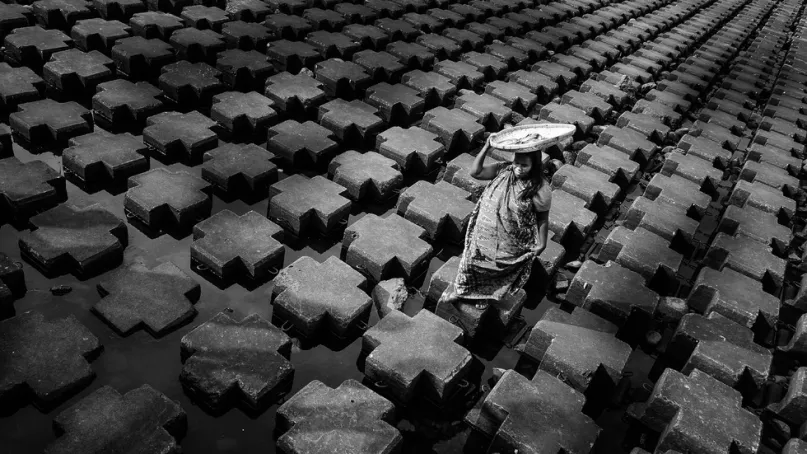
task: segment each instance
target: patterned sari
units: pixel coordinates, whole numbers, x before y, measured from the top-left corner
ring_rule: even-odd
[[[454,285],[457,296],[464,299],[490,299],[500,301],[507,292],[515,293],[525,285],[530,275],[535,254],[532,250],[537,245],[538,237],[537,209],[531,201],[522,202],[517,199],[521,190],[512,165],[505,165],[488,185],[482,194],[470,218],[458,272]],[[551,203],[551,193],[548,182],[544,181],[538,193],[543,202],[540,211],[548,211]]]

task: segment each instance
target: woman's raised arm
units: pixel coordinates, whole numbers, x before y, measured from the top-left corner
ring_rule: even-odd
[[[490,145],[489,138],[476,157],[470,170],[470,175],[474,178],[480,180],[490,180],[496,177],[500,164],[500,162],[485,165],[484,161]]]

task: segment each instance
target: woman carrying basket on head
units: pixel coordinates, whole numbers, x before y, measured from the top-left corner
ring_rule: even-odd
[[[543,173],[541,150],[573,134],[574,125],[530,125],[536,128],[520,127],[505,130],[497,136],[506,135],[507,139],[492,135],[477,156],[470,170],[470,175],[479,180],[490,180],[479,199],[469,221],[458,272],[454,282],[440,298],[445,302],[456,304],[464,300],[472,300],[478,309],[485,309],[491,303],[499,302],[506,294],[518,292],[525,285],[530,275],[533,262],[546,248],[548,232],[548,216],[551,204],[551,188]],[[507,146],[515,151],[511,162],[484,163],[492,142],[497,148]],[[540,135],[533,131],[541,131]]]

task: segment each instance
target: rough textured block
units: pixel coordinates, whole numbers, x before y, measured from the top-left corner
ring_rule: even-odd
[[[48,208],[66,200],[67,196],[64,177],[42,161],[34,161],[23,163],[15,157],[10,157],[5,159],[0,159],[0,214],[0,221],[6,222],[23,218],[43,209]]]
[[[274,68],[267,60],[266,56],[260,52],[253,50],[230,49],[219,54],[216,63],[216,68],[222,73],[221,78],[224,83],[232,89],[245,92],[252,90],[263,92],[267,78],[274,73]]]
[[[235,279],[245,274],[254,281],[261,282],[269,278],[272,268],[277,269],[282,266],[285,253],[285,249],[281,242],[283,235],[282,228],[255,211],[250,211],[240,216],[226,209],[193,226],[194,241],[191,247],[191,260],[203,265],[218,278],[227,281]]]
[[[87,19],[93,16],[93,12],[90,3],[84,0],[40,0],[33,2],[33,10],[38,22],[45,27],[55,29],[69,30],[78,20]]]
[[[107,20],[95,18],[79,21],[71,30],[71,37],[78,48],[86,52],[96,50],[108,56],[114,44],[119,39],[129,37],[132,31],[131,27],[117,20]]]
[[[775,189],[788,193],[795,193],[799,185],[799,180],[795,177],[791,176],[786,170],[770,164],[751,161],[747,159],[740,173],[740,179],[753,183],[758,182],[770,186]]]
[[[574,165],[578,167],[586,166],[599,171],[607,175],[610,181],[624,187],[631,183],[636,177],[640,167],[638,163],[630,160],[626,154],[609,146],[598,146],[589,144],[579,151],[575,160]]]
[[[65,171],[71,173],[87,185],[103,184],[109,182],[123,182],[129,177],[149,170],[149,158],[145,155],[147,148],[142,141],[127,133],[121,134],[112,134],[99,130],[93,133],[71,139],[69,143],[70,147],[64,151],[62,161]]]
[[[368,214],[346,228],[341,249],[345,262],[368,275],[377,282],[392,277],[403,277],[410,282],[416,279],[426,268],[434,249],[425,241],[427,231],[394,213],[383,219],[373,214]]]
[[[101,351],[102,347],[97,338],[73,316],[46,321],[42,314],[34,312],[26,312],[0,322],[0,372],[0,400],[13,399],[29,395],[37,407],[44,410],[51,408],[71,395],[87,386],[96,376],[89,364]]]
[[[363,25],[350,20],[351,23],[342,30],[342,33],[356,42],[360,43],[361,47],[365,49],[370,49],[376,51],[380,51],[386,48],[389,43],[389,39],[383,30],[373,25]],[[354,7],[360,7],[360,5],[350,5]],[[356,55],[354,53],[354,62]],[[341,5],[349,5],[344,3]]]
[[[742,180],[737,182],[731,193],[729,200],[731,204],[741,207],[750,206],[774,215],[779,216],[783,215],[789,219],[794,213],[796,208],[796,202],[770,186],[758,182],[752,183]]]
[[[659,299],[656,293],[645,287],[643,277],[637,273],[612,262],[601,265],[587,259],[575,275],[566,296],[566,300],[577,306],[588,310],[621,327],[626,323],[634,311],[650,316],[655,312]]]
[[[602,261],[611,260],[629,269],[639,273],[649,280],[659,277],[669,282],[673,282],[683,259],[682,255],[669,248],[669,243],[664,238],[642,228],[632,231],[619,225],[607,237],[600,251],[599,259]]]
[[[721,145],[714,141],[704,137],[695,137],[688,134],[679,139],[677,147],[687,152],[688,155],[693,155],[701,158],[719,168],[724,168],[731,158],[732,153],[728,150],[724,149]]]
[[[445,153],[445,147],[437,139],[437,135],[415,126],[405,129],[397,126],[388,129],[378,135],[376,141],[376,149],[378,153],[397,162],[403,172],[410,172],[427,173],[433,170]]]
[[[273,10],[268,4],[258,0],[231,0],[227,2],[226,11],[231,18],[238,21],[251,22],[263,22],[265,19]]]
[[[778,416],[788,423],[796,427],[802,426],[807,419],[807,408],[805,408],[805,378],[807,378],[807,368],[803,367],[799,367],[790,378],[788,389],[786,394],[781,401],[770,405],[768,408]],[[802,452],[794,450],[788,451],[787,447],[781,452],[796,454]],[[788,445],[792,444],[793,439]]]
[[[678,206],[687,211],[688,214],[698,219],[704,215],[711,201],[711,196],[700,191],[697,185],[676,175],[670,176],[669,177],[661,174],[655,174],[648,184],[643,195],[650,200],[662,200]]]
[[[458,108],[474,117],[478,123],[485,125],[488,130],[497,131],[503,128],[505,123],[510,123],[513,113],[511,109],[506,106],[504,101],[487,94],[479,95],[469,90],[463,90],[460,97],[456,98],[455,103],[455,108]]]
[[[551,306],[533,328],[524,346],[523,355],[539,363],[539,369],[555,376],[562,375],[577,391],[584,393],[592,386],[597,386],[604,382],[611,387],[618,383],[632,350],[628,344],[616,339],[617,326],[577,306],[571,314]],[[596,375],[600,367],[605,374],[605,377]]]
[[[531,381],[514,370],[507,370],[482,402],[480,410],[473,409],[465,418],[468,423],[493,439],[489,448],[490,452],[556,452],[585,453],[591,451],[601,430],[591,418],[582,413],[586,400],[582,394],[548,373],[539,370]]]
[[[579,134],[585,135],[590,133],[595,123],[594,119],[586,115],[585,111],[567,104],[561,104],[551,103],[544,106],[541,110],[539,116],[540,120],[546,120],[555,123],[566,123],[575,125]]]
[[[754,343],[754,334],[750,329],[739,327],[732,321],[717,313],[711,313],[707,318],[697,314],[687,314],[683,316],[664,354],[672,362],[671,366],[686,374],[695,369],[702,371],[721,382],[731,387],[736,387],[744,385],[743,381],[750,378],[755,387],[760,387],[767,378],[770,372],[772,356],[768,350]]]
[[[127,336],[140,329],[144,329],[155,337],[160,337],[174,330],[188,322],[196,316],[197,312],[193,305],[198,301],[201,291],[201,286],[170,261],[150,268],[144,263],[136,262],[117,271],[96,286],[103,299],[92,307],[92,311],[122,335]]]
[[[425,100],[419,96],[417,91],[411,88],[401,84],[390,85],[386,83],[380,83],[368,88],[365,100],[367,104],[377,108],[381,117],[388,124],[396,124],[407,125],[411,123],[422,116],[425,108]]]
[[[659,148],[654,143],[647,139],[645,134],[636,130],[627,128],[620,128],[613,126],[607,126],[600,134],[598,138],[597,145],[606,145],[627,154],[630,159],[635,161],[644,166],[652,157]]]
[[[221,32],[222,25],[230,20],[226,12],[219,8],[215,7],[210,7],[202,5],[194,5],[183,8],[180,16],[184,21],[186,26],[196,28],[202,30],[210,29],[216,32]]]
[[[317,118],[322,126],[329,129],[343,142],[364,144],[375,142],[375,136],[382,130],[383,121],[377,114],[378,109],[358,100],[348,102],[341,99],[335,99],[319,107]]]
[[[589,209],[586,201],[576,196],[562,190],[552,190],[552,196],[553,202],[550,208],[549,219],[549,230],[556,235],[555,240],[563,244],[573,243],[585,239],[597,218],[597,214]]]
[[[464,62],[457,62],[449,60],[443,60],[435,64],[434,71],[450,79],[453,84],[459,89],[476,89],[484,82],[484,76],[481,72],[477,71],[476,67]]]
[[[41,146],[65,144],[70,138],[92,132],[94,128],[91,112],[77,103],[72,101],[64,103],[57,102],[51,99],[45,99],[22,104],[18,106],[19,110],[9,116],[9,121],[12,131],[20,135],[32,146]]]
[[[180,449],[178,440],[185,434],[187,427],[186,414],[178,403],[146,384],[145,384],[122,395],[111,386],[103,386],[57,415],[53,422],[54,430],[62,435],[48,445],[44,452],[51,454],[79,452],[97,452],[112,451],[123,446],[131,450],[152,450],[156,452],[175,452]]]
[[[306,339],[329,332],[340,338],[344,338],[356,333],[360,325],[367,322],[372,308],[372,299],[362,290],[367,288],[366,278],[336,257],[330,257],[321,264],[311,257],[303,256],[282,270],[273,280],[275,284],[272,291],[274,314],[283,320],[289,320],[294,328]]]
[[[447,103],[451,97],[456,94],[457,89],[448,77],[445,77],[436,72],[426,72],[418,70],[414,70],[403,74],[400,81],[405,85],[419,92],[426,102],[427,106],[442,105]]]
[[[72,205],[62,204],[29,219],[35,229],[20,235],[19,246],[25,257],[46,273],[60,274],[66,272],[71,272],[79,276],[90,277],[105,271],[120,264],[123,258],[123,251],[128,242],[126,223],[98,204],[79,209]]]
[[[616,126],[620,128],[630,129],[639,132],[645,137],[654,141],[661,142],[665,140],[670,131],[670,127],[651,117],[639,114],[635,114],[630,112],[625,112],[617,118]]]
[[[370,50],[366,50],[355,53],[353,57],[353,62],[364,68],[371,76],[375,81],[379,81],[397,82],[403,73],[407,68],[394,56],[386,52],[378,52]]]
[[[392,278],[378,283],[373,290],[371,296],[375,307],[378,313],[379,318],[382,318],[394,310],[402,311],[409,296],[409,293],[405,281],[401,278]]]
[[[264,52],[272,35],[267,28],[260,24],[240,21],[226,22],[222,25],[221,32],[228,47],[232,49],[237,49],[247,51],[255,50],[259,52]],[[259,0],[255,0],[256,3],[263,4]]]
[[[451,153],[461,149],[468,149],[476,142],[481,139],[484,131],[484,126],[476,122],[475,117],[462,111],[455,109],[450,110],[443,107],[437,107],[426,112],[420,126],[427,131],[437,134],[439,139],[445,146],[448,152]]]
[[[162,73],[158,80],[159,87],[167,97],[183,107],[204,106],[209,105],[212,96],[225,90],[225,86],[221,80],[221,72],[213,67],[205,63],[189,63],[185,61],[180,61],[161,68]]]
[[[233,91],[219,94],[213,96],[210,114],[210,118],[222,125],[235,137],[258,137],[261,142],[266,135],[269,126],[277,121],[278,115],[273,108],[275,102],[257,92],[242,93]]]
[[[6,318],[15,314],[13,304],[15,299],[23,297],[27,292],[23,267],[22,263],[14,260],[0,252],[0,318]]]
[[[222,312],[184,336],[181,341],[181,359],[184,364],[179,377],[183,387],[193,400],[216,413],[227,411],[236,403],[241,404],[254,411],[262,411],[288,390],[294,370],[288,359],[291,352],[291,340],[287,335],[255,313],[238,322]]]
[[[60,31],[52,29],[47,30],[38,26],[16,28],[5,37],[4,44],[5,48],[3,52],[5,57],[21,66],[27,66],[34,70],[39,70],[50,58],[52,54],[71,48],[72,39]]]
[[[741,208],[730,204],[725,210],[718,226],[718,230],[730,236],[742,235],[758,241],[767,246],[772,246],[775,251],[785,251],[793,238],[791,230],[788,226],[780,224],[776,216],[749,206]]]
[[[297,41],[302,39],[313,30],[311,24],[305,19],[296,15],[290,15],[278,12],[279,13],[268,15],[265,21],[265,26],[277,37],[283,40]],[[305,8],[304,3],[302,8]]]
[[[745,236],[730,237],[724,233],[718,233],[711,245],[704,258],[704,265],[720,270],[726,267],[734,270],[774,288],[780,288],[783,282],[786,264],[784,260],[772,254],[770,247]]]
[[[337,152],[338,146],[331,131],[311,121],[301,124],[293,120],[288,120],[270,128],[268,134],[267,149],[282,158],[290,162],[296,167],[305,167],[309,166],[324,167]]]
[[[13,68],[6,63],[0,63],[0,112],[5,114],[15,111],[19,104],[41,99],[45,88],[45,81],[28,67],[17,68]]]
[[[33,10],[23,5],[13,4],[2,4],[0,7],[0,39],[4,39],[9,33],[15,29],[32,25],[35,21]]]
[[[84,95],[93,94],[98,84],[114,78],[114,62],[96,49],[86,53],[76,49],[70,49],[53,54],[49,62],[43,66],[43,76],[46,83],[51,87],[72,98],[80,98]]]
[[[315,67],[316,79],[323,83],[327,94],[332,97],[339,97],[348,100],[362,97],[365,90],[370,86],[372,79],[363,69],[360,65],[347,61],[343,61],[336,58],[333,58],[317,63]]]
[[[92,103],[94,115],[102,117],[109,124],[122,126],[134,123],[142,128],[147,118],[157,114],[164,110],[164,103],[157,97],[163,94],[161,90],[146,82],[133,83],[124,79],[117,79],[112,81],[99,84],[97,88],[97,94],[93,96]]]
[[[330,32],[321,30],[310,33],[306,36],[306,42],[319,52],[323,59],[338,58],[345,60],[350,61],[355,53],[361,50],[361,46],[342,33]]]
[[[704,160],[694,155],[684,154],[675,151],[667,155],[663,166],[660,172],[666,176],[676,175],[680,176],[694,183],[699,186],[701,191],[708,194],[716,194],[723,175],[723,172],[711,166],[709,162],[704,162]]]
[[[403,185],[403,177],[396,162],[375,152],[359,153],[354,150],[350,150],[337,156],[330,162],[328,171],[329,175],[334,182],[346,188],[351,199],[355,201],[366,199],[377,200],[386,200],[393,196],[395,191],[399,190]]]
[[[698,274],[687,301],[688,306],[699,313],[706,315],[716,312],[727,318],[748,328],[752,328],[760,317],[769,326],[773,326],[778,319],[779,313],[779,298],[764,291],[761,283],[738,272],[729,268],[718,271],[704,266]]]
[[[370,352],[366,359],[364,374],[374,382],[381,382],[387,385],[387,391],[397,400],[408,404],[415,396],[417,390],[420,396],[432,394],[437,401],[445,402],[450,398],[468,373],[472,363],[472,354],[457,343],[463,339],[462,330],[426,310],[422,310],[412,318],[401,312],[394,310],[363,335],[363,350]]]
[[[277,181],[278,177],[277,167],[274,163],[270,162],[275,156],[263,148],[253,144],[225,144],[203,154],[204,163],[201,174],[202,178],[213,184],[221,190],[232,195],[239,193],[244,193],[248,199],[256,198],[261,199],[265,197],[268,192],[268,187]]]
[[[177,59],[184,60],[191,62],[206,62],[214,65],[217,54],[225,50],[226,46],[223,35],[210,30],[201,30],[194,28],[183,28],[172,33],[169,41],[176,53]]]
[[[149,11],[145,12],[139,12],[133,15],[129,23],[134,34],[147,39],[157,38],[166,41],[170,38],[171,34],[175,31],[183,28],[182,20],[178,17],[172,14],[156,11]],[[136,1],[140,4],[140,0],[129,0]]]
[[[215,148],[218,144],[218,136],[210,129],[217,123],[198,112],[194,111],[186,114],[175,112],[165,112],[147,118],[147,126],[143,131],[143,142],[154,148],[159,154],[168,159],[174,159],[181,158],[190,162],[200,162],[204,152]]]
[[[299,74],[295,76],[287,72],[284,72],[268,78],[266,88],[266,96],[275,102],[277,109],[290,115],[297,113],[306,113],[314,110],[321,104],[327,101],[327,96],[323,90],[324,87],[322,83],[313,78]]]
[[[625,216],[624,226],[629,229],[636,230],[640,227],[665,239],[674,247],[678,244],[692,246],[694,236],[700,223],[687,215],[687,210],[662,198],[651,200],[643,196],[639,196],[632,202]]]
[[[128,183],[129,188],[124,199],[124,209],[131,215],[151,229],[159,230],[165,227],[174,227],[187,228],[194,224],[201,218],[209,217],[212,207],[212,200],[209,191],[209,183],[185,171],[172,172],[164,168],[158,168],[129,178]]]
[[[283,452],[299,454],[317,451],[324,446],[334,449],[342,449],[359,454],[394,452],[403,444],[402,436],[395,427],[395,408],[392,403],[355,380],[349,379],[332,389],[318,380],[311,381],[281,406],[277,410],[279,422],[278,427],[283,433],[277,440],[278,446]]]
[[[148,39],[138,36],[118,40],[112,48],[111,57],[115,62],[117,70],[133,80],[140,80],[156,78],[159,74],[162,67],[175,61],[176,57],[172,47],[168,44],[156,38]]]
[[[307,233],[312,229],[326,234],[336,229],[347,220],[350,211],[351,203],[346,197],[347,189],[321,176],[310,178],[297,174],[280,181],[270,186],[268,217],[297,236]]]
[[[466,191],[443,181],[432,184],[425,181],[419,181],[405,190],[400,196],[397,205],[397,214],[425,229],[430,240],[443,239],[458,243],[463,241],[468,221],[475,205],[469,201],[471,195]]]
[[[556,171],[552,178],[552,189],[560,189],[584,200],[593,211],[606,210],[621,193],[619,186],[608,181],[608,175],[589,167],[576,167],[572,165],[566,164]]]

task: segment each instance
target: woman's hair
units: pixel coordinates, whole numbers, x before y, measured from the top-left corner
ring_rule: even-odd
[[[527,180],[526,186],[519,195],[519,200],[523,202],[530,200],[538,194],[539,190],[545,182],[541,155],[541,151],[537,150],[529,154],[532,164]]]

